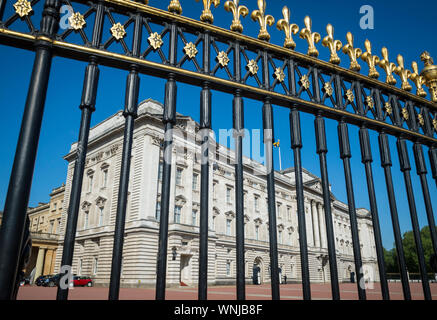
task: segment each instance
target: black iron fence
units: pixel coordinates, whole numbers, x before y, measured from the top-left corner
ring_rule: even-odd
[[[259,39],[243,36],[239,15],[248,15],[248,9],[239,6],[239,1],[227,1],[224,7],[235,15],[230,31],[214,26],[211,5],[221,1],[203,1],[205,6],[200,22],[184,17],[178,0],[172,0],[167,12],[148,6],[148,1],[112,0],[81,1],[59,0],[45,0],[43,12],[35,12],[40,19],[30,18],[34,7],[43,0],[0,0],[0,43],[35,51],[35,60],[4,210],[4,218],[0,233],[0,299],[11,299],[18,268],[28,202],[51,64],[53,55],[87,62],[80,107],[82,114],[61,265],[70,266],[72,262],[91,117],[95,107],[100,65],[126,70],[125,129],[112,261],[109,298],[118,300],[133,131],[137,111],[140,82],[139,74],[147,74],[166,79],[163,121],[165,128],[164,157],[156,289],[156,299],[165,299],[168,234],[172,133],[176,118],[176,93],[178,81],[200,87],[200,128],[203,133],[201,177],[199,272],[198,299],[207,300],[208,215],[209,135],[212,125],[212,89],[233,95],[233,120],[236,156],[235,172],[236,198],[237,299],[245,299],[243,169],[242,156],[242,133],[244,129],[243,99],[253,99],[263,103],[263,124],[267,168],[273,168],[273,105],[289,108],[291,144],[294,156],[301,267],[304,299],[311,299],[307,238],[305,222],[301,151],[302,147],[300,112],[315,115],[316,147],[320,162],[328,247],[329,267],[333,299],[339,299],[340,295],[327,163],[326,118],[338,121],[340,156],[344,166],[348,210],[350,218],[357,288],[360,300],[366,299],[365,287],[361,286],[362,264],[350,159],[352,155],[348,130],[349,125],[358,126],[362,160],[365,169],[375,240],[382,296],[389,300],[388,278],[386,274],[372,167],[373,158],[368,130],[378,132],[381,163],[384,170],[404,298],[411,299],[392,176],[392,163],[388,137],[397,137],[397,150],[406,188],[425,299],[432,299],[430,290],[411,179],[410,151],[406,141],[414,142],[413,154],[421,184],[434,250],[437,254],[437,237],[431,199],[428,186],[424,148],[428,150],[433,178],[437,181],[437,108],[436,67],[428,53],[422,54],[425,69],[419,74],[417,64],[408,73],[401,56],[393,69],[384,51],[382,60],[372,54],[370,42],[366,41],[364,53],[354,47],[352,34],[347,35],[348,44],[342,49],[351,59],[350,70],[340,67],[337,51],[341,48],[333,38],[333,28],[329,26],[323,44],[330,50],[331,60],[327,62],[317,59],[318,51],[315,44],[320,37],[311,30],[311,21],[308,16],[299,36],[308,40],[308,54],[295,52],[292,37],[296,28],[291,22],[288,10],[284,8],[284,18],[276,26],[287,34],[284,48],[270,43],[267,27],[273,24],[274,18],[266,14],[266,1],[258,1],[258,10],[253,11],[252,19],[260,23]],[[274,170],[269,170],[267,176],[271,286],[273,299],[280,299],[279,283]],[[74,8],[67,30],[59,29],[61,4]],[[359,74],[359,55],[369,67],[369,75]],[[68,288],[58,287],[57,299],[63,300],[68,298]],[[393,85],[393,71],[401,78],[402,89]],[[105,22],[111,25],[111,37],[103,39]],[[387,81],[379,81],[378,66],[387,72]],[[432,101],[426,100],[423,85],[429,86]],[[133,25],[133,33],[127,42],[126,29]],[[409,81],[413,81],[418,90],[412,95]],[[188,41],[188,36],[197,40]],[[228,48],[220,52],[219,47]]]

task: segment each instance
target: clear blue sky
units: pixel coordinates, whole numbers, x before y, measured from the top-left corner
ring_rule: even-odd
[[[380,55],[381,48],[386,45],[389,50],[390,60],[395,61],[398,52],[403,55],[409,68],[413,60],[419,62],[419,68],[424,67],[418,56],[426,49],[437,59],[437,43],[435,39],[437,3],[433,1],[401,2],[392,0],[376,1],[313,0],[304,2],[298,1],[267,1],[267,11],[275,17],[276,21],[282,18],[282,6],[287,5],[291,10],[291,19],[302,28],[304,17],[309,14],[313,21],[313,30],[319,32],[324,38],[326,24],[331,23],[335,29],[335,37],[345,42],[346,31],[351,31],[355,37],[355,46],[363,48],[364,39],[368,38],[372,43],[374,53]],[[79,108],[85,64],[56,57],[53,63],[29,206],[35,206],[40,202],[48,202],[50,190],[65,182],[67,165],[62,157],[68,153],[71,143],[77,140],[80,117]],[[2,156],[0,160],[0,209],[4,206],[5,199],[34,57],[33,53],[0,45],[0,96],[2,104],[2,116],[0,120],[0,132],[2,139]],[[93,126],[124,107],[124,90],[127,72],[102,67],[97,102],[97,110],[93,116]],[[380,166],[376,134],[371,134],[374,157],[374,171],[384,246],[390,249],[393,245],[393,236],[383,172]],[[328,120],[327,129],[329,147],[328,160],[330,180],[335,196],[346,203],[346,196],[343,169],[339,156],[336,123]],[[350,126],[350,132],[353,155],[352,164],[356,203],[357,207],[369,207],[365,176],[360,154],[357,128]],[[403,179],[399,169],[398,159],[393,139],[391,139],[394,181],[402,231],[411,230],[411,224]],[[315,153],[313,116],[302,114],[302,122],[304,146],[303,151],[303,166],[316,175],[320,174],[318,158]],[[275,107],[275,136],[281,140],[282,163],[284,168],[293,166],[293,158],[290,146],[288,112],[285,108]],[[213,91],[213,130],[232,128],[232,96]],[[178,84],[178,112],[192,116],[195,120],[199,120],[199,88]],[[151,98],[163,102],[165,80],[141,76],[140,100]],[[245,100],[246,127],[250,129],[262,129],[261,103]],[[359,10],[362,5],[372,5],[375,13],[375,30],[363,30],[359,28],[360,15]],[[420,223],[422,227],[427,224],[420,184],[415,172],[414,161],[411,156],[413,168],[412,174]],[[180,0],[186,16],[198,19],[203,6],[193,0]],[[232,16],[223,10],[223,0],[219,8],[213,10],[216,25],[229,29]],[[257,37],[259,26],[248,17],[243,20],[244,34]],[[273,43],[283,44],[283,34],[275,28],[269,28]],[[308,48],[305,41],[295,37],[297,51],[305,53]],[[329,60],[328,49],[318,44],[320,59]],[[164,9],[170,1],[151,0],[149,4]],[[431,196],[436,200],[437,192],[434,181],[429,177]],[[240,1],[252,11],[256,8],[256,0]],[[341,52],[342,66],[348,67],[348,58]],[[8,1],[7,15],[15,1]],[[278,153],[275,151],[275,162],[278,170]]]

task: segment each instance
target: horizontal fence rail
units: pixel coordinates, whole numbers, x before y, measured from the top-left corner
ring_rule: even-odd
[[[418,71],[408,73],[417,86],[417,95],[411,92],[402,56],[394,72],[401,80],[402,88],[394,87],[390,70],[386,82],[377,80],[376,65],[385,71],[388,63],[386,48],[381,59],[372,56],[370,41],[365,43],[366,50],[361,57],[369,66],[369,76],[360,74],[352,35],[347,35],[348,44],[342,50],[351,57],[351,69],[340,68],[336,50],[331,48],[331,62],[317,60],[317,48],[309,41],[308,55],[293,50],[295,46],[287,31],[291,27],[288,7],[283,10],[284,18],[278,22],[277,28],[287,32],[284,47],[271,44],[265,24],[271,24],[273,17],[266,15],[266,1],[258,1],[258,10],[252,11],[252,19],[261,22],[258,40],[242,34],[242,27],[235,15],[230,31],[214,26],[210,1],[204,1],[205,9],[199,21],[182,16],[180,2],[172,0],[167,12],[140,2],[125,0],[74,1],[66,0],[0,1],[0,44],[35,51],[34,65],[5,205],[4,218],[0,231],[0,299],[13,299],[25,226],[25,220],[52,59],[56,56],[86,62],[81,102],[81,121],[64,238],[61,266],[72,266],[91,119],[96,109],[96,100],[99,83],[99,65],[128,71],[125,88],[124,135],[112,257],[109,300],[119,299],[120,279],[134,128],[137,116],[141,74],[166,79],[164,107],[162,118],[164,129],[162,185],[156,280],[156,300],[165,300],[170,194],[172,165],[173,129],[176,123],[177,95],[177,82],[194,85],[199,88],[200,104],[200,130],[202,134],[202,155],[200,196],[198,300],[208,300],[208,230],[211,157],[210,150],[213,115],[213,89],[233,95],[233,123],[235,147],[236,267],[236,296],[238,300],[246,300],[243,161],[244,99],[256,100],[262,104],[263,140],[266,149],[266,168],[273,168],[274,128],[274,105],[289,108],[290,139],[294,162],[301,274],[304,300],[311,299],[308,241],[306,226],[302,155],[303,144],[300,113],[314,114],[315,148],[320,166],[323,203],[326,237],[332,296],[334,300],[340,299],[339,277],[327,157],[328,149],[325,118],[337,121],[339,155],[344,171],[358,298],[363,301],[368,297],[363,286],[364,276],[353,181],[352,152],[348,127],[352,125],[359,127],[359,139],[362,163],[365,171],[382,297],[390,300],[389,278],[386,274],[373,167],[373,158],[369,130],[379,133],[379,153],[384,174],[404,299],[409,300],[411,296],[393,181],[391,152],[388,137],[397,137],[397,151],[406,189],[424,296],[428,300],[432,299],[419,225],[415,194],[412,186],[410,156],[406,141],[414,142],[413,154],[422,190],[434,253],[437,254],[437,238],[433,208],[427,177],[428,173],[423,147],[428,148],[432,177],[437,181],[437,89],[425,72],[420,81]],[[267,184],[270,272],[272,300],[280,300],[275,173],[271,169],[265,176]],[[74,12],[69,19],[70,29],[59,29],[61,5],[68,5]],[[29,15],[39,2],[44,4],[39,27]],[[249,11],[239,6],[239,1],[226,1],[225,9],[235,14]],[[300,37],[312,37],[311,20],[307,17]],[[332,26],[328,25],[323,47],[334,43]],[[58,300],[68,300],[68,287],[59,285],[57,295]],[[432,59],[425,52],[422,56],[426,71],[432,70]],[[430,88],[431,101],[424,98],[423,84]],[[71,270],[61,270],[62,275],[68,276]]]

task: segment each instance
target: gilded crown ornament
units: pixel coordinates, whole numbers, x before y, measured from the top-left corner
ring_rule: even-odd
[[[270,35],[267,30],[267,26],[273,26],[275,21],[274,17],[270,15],[266,15],[266,1],[264,0],[258,0],[258,6],[259,10],[254,10],[251,15],[251,19],[254,21],[258,21],[260,25],[260,31],[258,37],[258,39],[266,41],[270,41]]]
[[[305,28],[300,31],[300,38],[307,40],[308,44],[308,53],[306,53],[310,56],[317,57],[319,53],[315,46],[315,44],[319,42],[321,38],[320,34],[316,32],[312,33],[312,22],[310,17],[306,16],[304,19]]]
[[[76,12],[72,14],[68,19],[70,25],[74,30],[78,30],[82,29],[86,22],[83,15],[82,15],[78,12]]]
[[[204,22],[212,24],[214,22],[214,18],[210,8],[212,4],[216,8],[219,6],[220,2],[220,0],[202,0],[203,1],[204,9],[201,16],[200,15],[200,20]],[[196,0],[196,2],[199,2],[200,0]]]
[[[117,41],[125,37],[126,33],[126,32],[123,25],[120,24],[122,23],[117,23],[113,25],[110,30],[112,34],[112,35]]]
[[[24,0],[19,0],[12,6],[15,8],[15,12],[22,18],[25,16],[29,15],[29,13],[33,11],[32,7],[31,6],[31,2]]]
[[[327,36],[323,39],[322,44],[324,47],[328,47],[330,51],[330,63],[338,65],[341,61],[337,53],[342,47],[342,42],[339,40],[334,40],[334,29],[332,25],[328,24],[326,28],[327,34]]]
[[[354,40],[353,36],[351,32],[348,32],[346,36],[347,41],[348,43],[344,46],[342,51],[349,56],[350,60],[350,65],[349,69],[353,71],[359,72],[361,69],[361,67],[357,60],[361,55],[363,51],[359,48],[354,48]]]
[[[412,69],[413,71],[410,77],[411,79],[414,83],[417,89],[416,94],[418,96],[422,97],[426,97],[427,95],[426,91],[423,88],[424,83],[425,85],[425,79],[420,75],[418,70],[418,66],[417,62],[413,61],[412,64]]]
[[[377,65],[379,61],[379,57],[375,55],[372,55],[372,52],[371,45],[370,41],[366,39],[365,43],[365,47],[366,51],[361,55],[361,59],[367,63],[369,67],[369,72],[368,76],[375,79],[379,78],[379,74],[377,70],[376,69],[376,65]]]
[[[391,85],[395,85],[396,83],[397,82],[392,73],[395,71],[396,65],[393,63],[389,61],[388,52],[387,48],[383,47],[381,51],[382,55],[382,60],[379,61],[378,65],[385,71],[387,76],[386,79],[386,83]]]
[[[427,51],[425,51],[421,56],[421,60],[424,62],[425,66],[420,75],[424,78],[425,82],[425,84],[429,89],[431,95],[431,99],[433,102],[437,102],[437,67],[434,63],[433,59]]]
[[[224,7],[227,12],[232,12],[233,16],[233,20],[230,29],[233,31],[241,33],[243,32],[243,28],[242,24],[240,20],[240,16],[245,17],[249,14],[249,9],[245,6],[240,6],[239,4],[239,0],[235,0],[231,1],[226,1]]]
[[[172,13],[174,13],[180,15],[182,14],[182,8],[180,4],[179,0],[172,0],[169,5],[168,7],[168,11]]]
[[[408,80],[411,76],[411,71],[405,68],[404,64],[404,60],[403,56],[399,54],[397,58],[398,65],[395,69],[394,72],[401,78],[402,82],[402,90],[408,91],[412,91],[412,87],[408,81]]]
[[[284,47],[290,49],[294,50],[296,48],[296,44],[293,39],[293,35],[297,34],[299,30],[299,28],[297,24],[290,24],[290,11],[288,7],[284,6],[282,10],[283,15],[283,19],[279,20],[276,26],[279,31],[284,31],[285,35],[285,38]]]

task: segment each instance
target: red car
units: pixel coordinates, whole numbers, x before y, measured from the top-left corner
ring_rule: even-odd
[[[93,286],[93,282],[91,278],[89,277],[78,276],[74,276],[73,279],[73,286],[75,287],[79,286],[83,286],[92,287]]]

